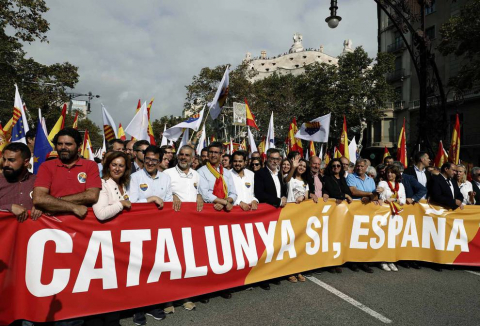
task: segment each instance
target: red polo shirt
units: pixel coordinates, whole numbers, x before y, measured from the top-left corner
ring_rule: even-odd
[[[62,163],[60,159],[53,160],[42,163],[38,172],[34,187],[39,187],[48,188],[50,191],[50,195],[54,197],[62,197],[83,192],[90,188],[102,188],[102,184],[99,175],[99,170],[97,164],[93,161],[87,160],[80,158],[70,169]]]

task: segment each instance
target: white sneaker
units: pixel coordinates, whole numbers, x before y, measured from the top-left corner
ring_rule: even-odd
[[[395,264],[393,263],[388,263],[388,267],[392,270],[390,271],[398,272],[398,270]]]
[[[380,263],[380,266],[382,270],[390,272],[391,270],[389,266],[388,267],[387,263]]]

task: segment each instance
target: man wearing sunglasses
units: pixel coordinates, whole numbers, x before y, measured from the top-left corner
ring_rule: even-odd
[[[144,152],[144,168],[132,174],[129,190],[129,195],[131,203],[142,203],[153,202],[158,205],[159,209],[163,208],[163,202],[172,202],[171,177],[165,173],[159,171],[158,167],[163,158],[165,153],[157,147],[153,145],[149,145]]]
[[[260,203],[267,203],[275,207],[284,207],[287,201],[286,194],[286,186],[279,170],[281,159],[280,153],[278,149],[272,148],[267,151],[267,159],[266,166],[255,173],[254,182],[255,197],[258,199]]]

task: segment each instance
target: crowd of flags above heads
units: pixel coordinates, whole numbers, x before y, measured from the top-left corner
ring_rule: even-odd
[[[298,128],[295,116],[290,124],[287,138],[285,142],[286,152],[297,151],[308,160],[311,156],[319,156],[327,165],[331,158],[347,157],[354,164],[359,156],[355,136],[349,143],[346,118],[344,115],[343,127],[338,147],[334,147],[331,155],[327,148],[323,151],[323,143],[317,155],[314,142],[328,143],[331,117],[331,113],[304,123]],[[106,142],[116,138],[127,140],[126,133],[132,136],[132,140],[148,140],[151,144],[156,145],[150,118],[154,97],[149,103],[138,101],[136,112],[132,120],[124,130],[120,123],[118,129],[112,117],[102,103],[103,130],[104,134],[103,148],[98,149],[94,154],[88,130],[85,130],[84,140],[81,150],[81,155],[85,158],[92,160],[96,157],[101,157],[106,150]],[[189,143],[189,128],[196,132],[202,127],[202,132],[196,151],[199,155],[202,148],[206,147],[215,137],[207,138],[204,122],[209,115],[215,120],[220,114],[226,101],[229,90],[229,69],[228,65],[212,101],[205,105],[201,111],[188,118],[184,121],[168,129],[165,127],[160,146],[167,145],[172,145],[182,137],[180,146]],[[264,156],[267,150],[275,147],[274,116],[272,111],[267,133],[257,147],[256,143],[249,127],[260,130],[247,100],[245,98],[247,137],[240,143],[235,143],[231,140],[225,143],[230,153],[237,149],[248,150],[252,152],[258,151]],[[21,142],[26,143],[26,134],[29,130],[25,106],[21,98],[16,84],[13,115],[3,129],[0,123],[0,152],[10,142]],[[36,172],[39,166],[53,149],[53,139],[58,132],[65,127],[67,107],[64,103],[59,119],[48,134],[45,121],[39,109],[34,154],[34,171]],[[440,167],[443,163],[449,161],[459,165],[460,143],[460,127],[459,118],[457,113],[455,126],[452,133],[451,144],[448,155],[441,141],[434,162],[435,166]],[[397,160],[408,166],[408,162],[405,118],[397,145]],[[72,127],[78,130],[78,111],[76,113]],[[309,147],[304,151],[301,140],[309,141]],[[386,146],[384,156],[391,156]],[[205,116],[205,109],[209,110]]]

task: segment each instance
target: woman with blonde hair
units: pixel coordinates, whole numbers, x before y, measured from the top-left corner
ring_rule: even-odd
[[[459,164],[458,166],[457,164],[457,172],[455,176],[455,178],[458,184],[461,194],[462,192],[463,198],[463,204],[466,205],[475,205],[475,192],[473,191],[473,187],[470,181],[467,180],[466,175],[466,168],[463,164]]]
[[[98,220],[106,220],[112,218],[117,215],[125,209],[130,209],[131,205],[127,193],[127,188],[130,182],[131,162],[126,153],[117,151],[108,155],[105,160],[102,177],[102,188],[97,203],[93,205],[93,211]]]

